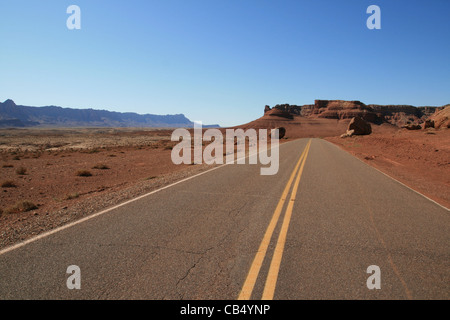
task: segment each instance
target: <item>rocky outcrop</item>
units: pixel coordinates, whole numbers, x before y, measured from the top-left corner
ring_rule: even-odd
[[[376,123],[381,123],[383,120],[381,115],[376,113],[373,109],[367,106],[363,103],[359,101],[330,100],[329,100],[315,100],[313,114],[316,114],[319,118],[340,119],[351,119],[355,117],[361,118],[369,122]]]
[[[265,107],[265,114],[278,110],[295,116],[299,116],[311,118],[320,118],[341,120],[346,119],[351,119],[355,117],[359,117],[367,122],[375,124],[388,123],[401,127],[412,123],[422,124],[434,114],[440,107],[427,106],[419,107],[408,105],[381,105],[371,104],[367,105],[357,100],[352,101],[338,100],[315,100],[314,105],[299,105],[281,104],[275,105],[272,109],[268,106]]]
[[[274,106],[272,110],[277,109],[282,111],[293,115],[297,115],[305,117],[307,117],[311,115],[314,105],[302,105],[304,106],[285,104],[278,104]]]
[[[370,123],[369,123],[360,117],[356,117],[352,118],[348,126],[348,130],[353,130],[353,135],[367,135],[372,133],[372,129]]]
[[[418,130],[422,129],[421,125],[417,124],[406,124],[408,125],[403,125],[402,128],[404,128],[408,130]]]
[[[369,105],[375,112],[379,112],[383,115],[384,121],[398,126],[401,126],[412,123],[422,123],[433,114],[434,114],[438,107],[433,107],[429,106],[423,107],[417,107],[409,105]]]
[[[276,129],[280,130],[279,131],[279,139],[281,139],[285,137],[286,133],[286,129],[284,127],[280,127]]]
[[[436,112],[431,118],[434,122],[436,130],[437,129],[446,128],[450,128],[450,105],[446,105]]]
[[[358,116],[353,118],[352,118],[348,126],[347,131],[345,134],[341,135],[341,138],[352,137],[350,136],[357,135],[368,135],[372,133],[372,129],[370,123],[369,123],[360,117]]]
[[[277,130],[278,130],[278,139],[280,139],[284,138],[286,133],[286,129],[283,127],[278,127],[274,129]],[[268,136],[271,137],[272,137],[271,131],[269,131]]]
[[[277,108],[274,108],[265,112],[265,116],[270,116],[283,118],[288,119],[293,119],[294,115],[290,113]]]
[[[423,125],[423,129],[432,128],[434,128],[435,127],[434,120],[430,119],[429,119],[425,120],[425,121]]]

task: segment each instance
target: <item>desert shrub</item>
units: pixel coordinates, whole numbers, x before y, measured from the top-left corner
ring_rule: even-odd
[[[92,176],[92,173],[90,171],[86,170],[80,170],[76,172],[76,175],[79,176],[84,177],[88,177]]]
[[[13,206],[6,209],[5,212],[10,214],[15,213],[25,212],[37,209],[39,208],[33,203],[29,201],[19,201]]]
[[[24,167],[20,167],[16,169],[16,173],[19,175],[25,175],[27,171],[28,170]]]
[[[17,185],[13,182],[15,181],[8,180],[6,181],[4,181],[1,185],[2,188],[10,188],[17,187]]]
[[[103,170],[110,169],[107,165],[103,164],[97,164],[92,168],[94,169],[98,169]]]
[[[64,200],[70,200],[78,198],[80,196],[79,193],[70,193],[72,194],[67,194],[64,198]]]

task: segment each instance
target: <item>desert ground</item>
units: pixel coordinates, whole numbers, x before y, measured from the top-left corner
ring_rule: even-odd
[[[147,192],[205,169],[207,165],[174,165],[170,159],[171,150],[175,142],[170,141],[171,130],[139,129],[82,129],[28,129],[0,130],[0,178],[1,188],[0,209],[2,213],[0,217],[0,246],[4,246],[56,227],[107,207]]]
[[[170,141],[172,130],[164,129],[95,128],[75,128],[71,129],[0,129],[0,248],[36,235],[140,195],[141,195],[212,167],[206,164],[174,165],[170,159],[171,151],[176,142]],[[450,207],[450,131],[446,129],[438,130],[432,129],[411,131],[388,125],[373,125],[373,134],[366,136],[356,136],[344,139],[338,137],[344,132],[349,120],[338,121],[329,119],[311,120],[299,117],[289,122],[277,121],[269,123],[253,122],[242,128],[274,127],[285,126],[287,135],[280,142],[289,141],[304,137],[320,137],[334,143],[348,152],[446,207]]]

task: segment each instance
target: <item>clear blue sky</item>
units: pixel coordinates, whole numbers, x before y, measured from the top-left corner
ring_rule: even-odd
[[[126,0],[48,0],[42,1],[0,0],[0,100],[13,99],[18,104],[37,106],[49,105],[159,114],[183,113],[190,119],[227,126],[245,123],[261,116],[265,104],[273,106],[278,103],[311,104],[316,99],[346,99],[379,104],[441,105],[450,103],[450,0],[415,1],[385,0],[302,1],[298,0]],[[366,8],[373,3],[381,8],[381,30],[368,30]],[[81,30],[68,30],[66,9],[73,3],[81,8]]]

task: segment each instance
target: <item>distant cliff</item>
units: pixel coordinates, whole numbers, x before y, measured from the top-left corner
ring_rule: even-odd
[[[409,123],[422,123],[431,116],[438,110],[442,109],[442,107],[428,106],[418,107],[407,105],[377,105],[373,104],[367,105],[359,101],[331,100],[315,100],[315,103],[311,105],[300,105],[280,104],[273,107],[265,106],[264,113],[273,113],[275,109],[284,114],[297,115],[310,118],[347,119],[359,116],[368,121],[377,124],[385,122],[400,126]]]
[[[124,113],[90,109],[80,109],[64,108],[56,106],[32,107],[28,106],[16,105],[13,100],[9,99],[0,104],[0,127],[26,127],[43,126],[47,127],[51,126],[56,127],[192,127],[194,123],[187,118],[182,114],[168,115],[139,114],[128,112]],[[212,125],[207,127],[219,127],[216,125]]]

